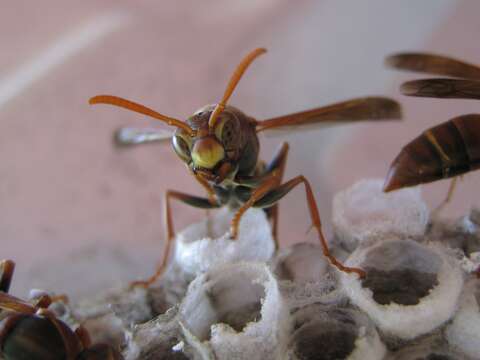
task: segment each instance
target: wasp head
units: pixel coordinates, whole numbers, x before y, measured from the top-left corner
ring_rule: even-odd
[[[229,82],[222,98],[218,104],[206,106],[192,115],[186,122],[163,115],[143,105],[113,95],[97,95],[89,100],[90,104],[108,104],[128,109],[154,118],[177,128],[172,140],[173,147],[178,156],[185,162],[194,173],[209,182],[220,184],[225,180],[234,178],[237,172],[251,174],[255,168],[258,154],[258,140],[255,130],[256,122],[246,116],[238,110],[226,104],[229,99],[242,75],[254,59],[267,51],[262,48],[258,48],[249,53],[238,65]]]
[[[246,151],[250,133],[254,128],[248,121],[246,116],[238,110],[230,106],[226,107],[219,116],[213,127],[209,126],[209,120],[215,106],[209,105],[199,110],[188,119],[187,123],[193,130],[193,134],[189,134],[183,129],[177,129],[172,139],[172,146],[176,153],[188,166],[194,173],[208,181],[219,184],[225,180],[233,178],[243,163],[243,159]]]

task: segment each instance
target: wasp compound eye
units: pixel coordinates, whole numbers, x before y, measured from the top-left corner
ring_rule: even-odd
[[[176,153],[183,161],[188,162],[191,160],[190,149],[187,142],[184,137],[181,136],[176,134],[172,138],[172,144],[174,149]]]

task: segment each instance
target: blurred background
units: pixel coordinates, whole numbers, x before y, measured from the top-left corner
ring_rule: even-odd
[[[480,104],[471,101],[404,98],[397,90],[402,82],[419,76],[384,68],[383,59],[393,52],[412,50],[438,52],[480,64],[480,49],[478,45],[480,2],[445,0],[387,2],[380,0],[356,1],[337,0],[147,1],[81,1],[44,0],[41,6],[22,0],[3,5],[0,14],[0,219],[1,258],[10,258],[18,262],[12,292],[22,296],[32,287],[48,288],[78,298],[112,285],[150,275],[163,250],[162,200],[165,189],[176,189],[202,195],[202,191],[168,145],[150,145],[122,151],[112,148],[112,132],[119,126],[159,126],[158,122],[121,109],[106,106],[90,107],[87,99],[95,94],[110,93],[138,101],[165,114],[184,119],[201,106],[218,101],[235,66],[247,52],[263,45],[270,51],[254,63],[241,82],[230,102],[258,120],[273,117],[364,95],[392,96],[404,105],[405,121],[352,125],[260,139],[263,159],[269,159],[283,140],[292,144],[285,178],[303,174],[312,181],[326,231],[331,234],[331,204],[334,194],[364,177],[385,177],[388,167],[403,145],[427,128],[461,114],[480,111]],[[280,242],[285,245],[299,241],[317,241],[315,233],[305,234],[310,222],[302,186],[288,195],[280,204]],[[479,173],[466,175],[444,215],[453,217],[466,213],[477,199]],[[206,213],[175,203],[174,208],[176,230],[202,218]],[[447,180],[422,187],[429,205],[436,206],[447,193]]]

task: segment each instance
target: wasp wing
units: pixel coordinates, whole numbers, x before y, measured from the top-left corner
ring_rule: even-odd
[[[262,131],[268,129],[303,126],[308,125],[319,124],[351,122],[367,120],[380,120],[401,119],[401,107],[397,102],[391,99],[382,97],[365,97],[363,98],[357,98],[323,107],[266,120],[257,122],[257,131]]]
[[[404,95],[422,97],[445,98],[470,99],[480,99],[480,81],[459,79],[439,78],[434,78],[430,79],[425,79],[410,81],[402,84],[401,91]]]
[[[143,128],[123,127],[114,132],[114,144],[119,147],[123,147],[147,143],[156,142],[161,142],[166,140],[170,140],[173,134],[171,131],[169,131],[157,128]]]
[[[471,79],[480,79],[480,67],[463,61],[448,57],[434,54],[416,53],[399,53],[386,58],[386,64],[392,67],[399,69],[432,74]]]
[[[0,309],[10,311],[15,311],[27,314],[32,314],[36,312],[36,309],[29,303],[25,301],[6,293],[0,292]]]

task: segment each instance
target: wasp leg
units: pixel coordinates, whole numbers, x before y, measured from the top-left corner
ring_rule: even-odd
[[[283,178],[287,160],[289,148],[289,143],[284,142],[266,168],[266,172],[270,173],[275,170],[278,170],[278,185],[280,185]],[[272,234],[274,239],[276,251],[279,247],[278,232],[278,226],[279,206],[277,203],[270,208],[269,214],[272,221]]]
[[[231,223],[231,236],[234,240],[238,235],[238,229],[241,218],[248,208],[252,207],[254,203],[260,199],[271,190],[279,186],[282,180],[286,163],[289,147],[288,143],[283,143],[279,150],[267,167],[265,173],[259,176],[242,179],[237,183],[246,186],[250,185],[252,186],[257,185],[258,187],[254,189],[249,198],[238,210],[234,216]],[[272,219],[272,233],[275,243],[276,250],[278,247],[277,229],[278,217],[278,207],[271,209],[270,215]]]
[[[190,169],[190,171],[199,184],[202,186],[207,193],[210,204],[214,205],[218,203],[218,201],[216,197],[216,194],[212,187],[209,185],[207,181],[200,177],[192,171]],[[212,233],[211,215],[208,209],[206,210],[207,228],[207,233],[208,235]]]
[[[43,294],[33,299],[32,300],[31,302],[34,307],[38,309],[41,308],[47,308],[55,301],[50,296],[46,294]]]
[[[207,193],[208,195],[208,199],[211,205],[216,205],[218,201],[217,200],[215,192],[212,187],[208,184],[208,182],[200,177],[196,174],[193,173],[193,171],[190,171],[199,184],[202,186]]]
[[[70,300],[68,296],[69,295],[63,294],[58,294],[60,295],[55,295],[51,297],[51,301],[54,302],[63,302],[65,304],[69,304]]]
[[[77,337],[80,341],[84,349],[85,349],[89,348],[92,344],[92,343],[90,335],[87,330],[83,325],[81,325],[77,327],[74,332]]]
[[[11,260],[4,260],[0,261],[0,269],[1,273],[0,280],[0,291],[7,293],[9,290],[11,283],[15,266],[15,263]]]
[[[164,203],[165,207],[164,212],[165,218],[164,222],[166,231],[166,243],[160,264],[157,267],[155,272],[151,277],[144,281],[136,281],[131,283],[130,287],[140,286],[147,287],[156,281],[165,271],[170,253],[171,246],[175,235],[174,233],[173,222],[171,214],[170,199],[175,199],[194,207],[206,209],[218,208],[221,204],[212,204],[208,198],[199,197],[171,190],[167,190]]]
[[[314,195],[309,182],[304,176],[300,175],[272,190],[256,202],[255,202],[253,206],[262,208],[271,206],[281,199],[295,187],[300,184],[303,183],[305,187],[307,204],[308,204],[311,219],[313,225],[317,230],[323,250],[323,254],[327,257],[331,264],[338,268],[340,270],[347,273],[356,273],[363,278],[366,274],[362,269],[347,267],[341,263],[330,253],[327,242],[323,234],[320,218]]]
[[[270,208],[268,209],[267,214],[271,221],[272,231],[272,235],[275,245],[275,250],[279,249],[278,228],[279,207],[277,203]]]
[[[451,180],[447,194],[445,198],[432,212],[432,217],[436,217],[451,200],[453,197],[454,192],[457,184],[457,181],[458,177],[455,177]]]
[[[278,186],[278,171],[273,171],[271,175],[264,180],[262,184],[251,193],[250,197],[237,211],[233,217],[230,227],[231,237],[232,239],[236,239],[238,235],[238,229],[241,218],[246,211],[251,207],[260,199],[265,196],[268,192]]]

